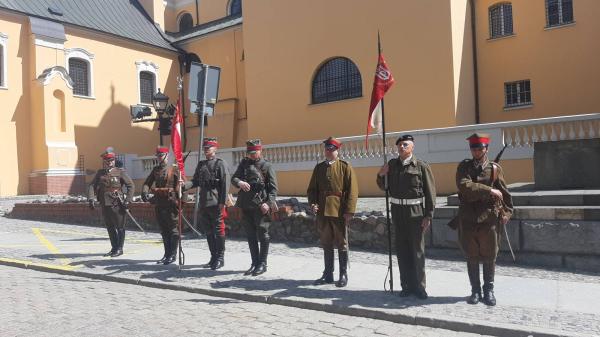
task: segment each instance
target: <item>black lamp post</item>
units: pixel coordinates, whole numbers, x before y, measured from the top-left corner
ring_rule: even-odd
[[[169,97],[162,93],[159,88],[157,93],[152,96],[152,103],[156,111],[158,116],[159,126],[159,140],[161,147],[163,144],[162,137],[165,133],[167,136],[170,132],[169,127],[170,119],[168,115],[165,117],[164,115],[167,109]]]

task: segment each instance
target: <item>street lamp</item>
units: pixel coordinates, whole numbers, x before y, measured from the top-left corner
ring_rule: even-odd
[[[156,92],[152,97],[152,103],[159,116],[163,116],[162,115],[166,110],[168,103],[169,97],[162,93],[161,92],[159,87],[157,94]]]

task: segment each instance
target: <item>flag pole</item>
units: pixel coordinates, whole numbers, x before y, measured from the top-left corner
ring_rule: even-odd
[[[183,205],[182,201],[183,175],[178,162],[177,168],[179,172],[178,176],[179,178],[178,185],[178,232],[179,236],[178,241],[179,241],[178,258],[178,264],[180,271],[185,261],[185,259],[182,247],[182,210]],[[177,109],[179,113],[181,112],[181,103],[183,82],[183,78],[178,78],[178,94]],[[179,118],[183,118],[180,114]],[[173,129],[172,132],[176,132]],[[181,137],[180,133],[178,137]],[[173,144],[170,146],[173,147]]]
[[[388,176],[387,173],[384,177],[385,191],[386,217],[387,230],[388,238],[388,257],[389,259],[388,270],[390,278],[389,281],[390,291],[393,295],[393,274],[392,251],[391,226],[390,216],[389,201]],[[385,166],[387,163],[387,152],[386,137],[385,118],[384,99],[382,96],[381,101],[382,132],[383,158]],[[379,30],[378,33],[378,57],[380,56],[382,51]]]

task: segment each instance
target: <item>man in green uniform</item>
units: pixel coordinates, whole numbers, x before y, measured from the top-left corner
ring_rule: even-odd
[[[224,218],[226,214],[225,206],[229,187],[229,182],[227,176],[229,173],[227,165],[222,159],[216,157],[216,153],[218,146],[217,138],[203,138],[203,148],[206,159],[199,162],[196,168],[192,181],[185,184],[185,189],[200,187],[199,197],[200,224],[205,230],[207,241],[211,255],[210,261],[206,264],[202,266],[214,270],[221,269],[224,265],[225,239],[225,227]]]
[[[94,197],[98,200],[101,206],[102,213],[112,247],[110,251],[103,256],[117,257],[123,254],[123,248],[125,237],[125,230],[124,226],[125,218],[125,210],[132,199],[134,192],[134,186],[133,182],[124,169],[115,167],[115,154],[112,147],[109,147],[101,156],[103,160],[103,168],[98,170],[88,188],[88,200],[90,208],[94,210]],[[123,186],[126,186],[126,194],[123,193]]]
[[[333,276],[334,268],[334,246],[338,248],[339,264],[339,277],[336,287],[346,287],[348,280],[347,272],[348,258],[348,225],[355,212],[358,195],[358,188],[357,177],[352,167],[349,163],[338,158],[341,142],[330,136],[325,142],[324,155],[326,159],[315,166],[307,191],[308,201],[316,215],[316,223],[324,253],[324,261],[325,267],[322,277],[314,281],[314,285],[330,284],[334,282]]]
[[[159,145],[156,150],[156,156],[158,163],[153,169],[145,181],[143,187],[141,197],[144,202],[149,202],[155,205],[155,216],[161,230],[161,235],[163,240],[164,252],[164,256],[156,264],[162,263],[166,265],[173,263],[176,259],[177,251],[179,240],[179,232],[177,227],[178,221],[178,206],[177,185],[179,181],[179,176],[177,168],[167,166],[169,149]],[[153,198],[149,198],[149,193],[153,194]]]
[[[511,217],[513,209],[512,199],[505,183],[502,170],[499,165],[488,160],[488,147],[490,140],[490,135],[476,133],[467,138],[469,142],[472,158],[463,160],[458,166],[456,174],[456,184],[458,188],[460,201],[458,234],[461,247],[467,258],[468,273],[471,286],[471,295],[466,302],[470,304],[477,304],[481,299],[485,304],[493,306],[497,303],[493,292],[494,286],[495,263],[500,244],[503,227]],[[479,272],[479,262],[483,263],[483,299],[482,299]]]
[[[436,198],[435,182],[430,166],[425,162],[419,159],[413,154],[414,146],[414,138],[410,135],[404,135],[396,140],[399,157],[391,160],[379,170],[377,178],[377,184],[381,190],[386,190],[385,180],[387,175],[387,185],[391,204],[392,220],[395,226],[396,248],[402,289],[400,293],[400,297],[407,297],[412,293],[420,299],[427,299],[425,268],[425,252],[424,234],[430,226],[432,221]]]
[[[269,213],[277,212],[276,198],[277,194],[277,182],[275,172],[271,163],[261,158],[262,154],[262,146],[259,138],[247,141],[247,155],[240,163],[232,178],[232,184],[240,189],[236,202],[236,206],[242,209],[242,219],[246,232],[253,265],[243,274],[257,276],[267,271],[267,260],[270,238],[268,232],[270,221]]]

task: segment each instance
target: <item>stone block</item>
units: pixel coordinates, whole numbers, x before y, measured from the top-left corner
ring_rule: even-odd
[[[514,219],[529,220],[531,219],[536,220],[555,220],[555,208],[547,206],[548,207],[544,207],[538,206],[540,207],[519,207],[515,209],[513,217]]]
[[[584,254],[600,254],[600,221],[563,221],[559,220],[551,221],[531,221],[527,220],[521,222],[522,232],[523,249],[532,252],[559,253]]]
[[[565,266],[570,269],[586,271],[600,272],[600,258],[597,256],[586,256],[570,255],[566,255],[565,258]]]
[[[563,255],[559,254],[542,253],[520,252],[515,254],[518,265],[535,266],[540,266],[554,268],[559,268],[563,267]],[[508,265],[512,265],[512,258],[509,253],[504,253],[497,259],[501,262]]]
[[[435,211],[434,212],[434,218],[443,219],[441,218],[446,218],[450,219],[454,217],[457,213],[458,211],[458,207],[446,206],[442,207],[436,207]]]
[[[516,220],[512,220],[507,223],[506,227],[506,231],[510,240],[511,245],[514,252],[518,252],[520,249],[520,231],[519,229],[520,221]],[[510,252],[509,251],[508,243],[506,239],[506,233],[501,233],[502,238],[500,248],[501,252],[502,251]]]
[[[584,218],[584,213],[583,209],[579,208],[555,208],[555,219],[558,220],[583,220]]]
[[[457,231],[450,228],[446,225],[451,219],[433,219],[431,228],[432,238],[432,246],[438,248],[459,248],[458,241]]]

